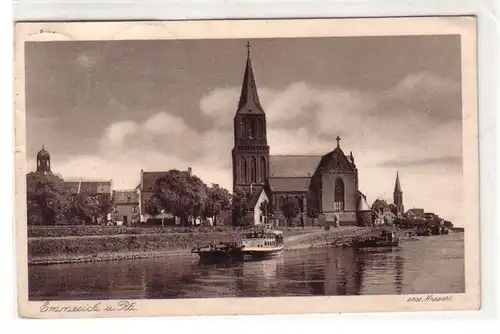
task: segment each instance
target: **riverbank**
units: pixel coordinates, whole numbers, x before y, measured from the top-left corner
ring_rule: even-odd
[[[243,230],[229,228],[206,231],[181,231],[166,233],[150,233],[146,230],[141,230],[141,233],[131,234],[130,232],[122,234],[80,235],[41,237],[28,237],[28,265],[40,265],[107,261],[114,260],[124,260],[168,256],[196,256],[189,252],[193,247],[214,242],[238,242],[242,239]],[[285,250],[289,250],[306,248],[333,247],[345,245],[356,238],[365,237],[373,233],[370,229],[354,227],[338,227],[328,231],[318,228],[300,229],[302,228],[284,229]],[[54,235],[57,233],[51,232],[47,235]]]

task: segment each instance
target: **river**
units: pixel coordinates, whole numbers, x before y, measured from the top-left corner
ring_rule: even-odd
[[[282,256],[270,260],[221,265],[200,265],[197,258],[192,256],[178,256],[133,260],[39,266],[29,266],[29,300],[137,299],[282,296],[406,294],[435,293],[463,293],[465,288],[464,267],[464,249],[463,232],[442,236],[420,237],[419,241],[403,241],[396,250],[358,250],[347,248],[287,250]]]

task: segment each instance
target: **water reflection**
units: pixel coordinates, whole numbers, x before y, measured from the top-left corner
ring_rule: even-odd
[[[369,251],[350,248],[287,251],[281,256],[267,260],[239,263],[207,264],[200,263],[196,257],[169,257],[139,260],[66,265],[34,266],[29,268],[29,290],[31,300],[118,299],[145,299],[222,297],[293,296],[318,295],[400,294],[417,293],[458,293],[464,291],[463,240],[460,233],[447,236],[429,237],[416,242],[404,243],[398,249]]]

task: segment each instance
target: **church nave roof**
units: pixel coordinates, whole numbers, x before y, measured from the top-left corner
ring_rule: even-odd
[[[312,177],[316,170],[321,160],[322,156],[318,155],[270,155],[269,166],[270,178],[275,177]]]
[[[310,177],[282,177],[276,178],[270,177],[268,180],[270,188],[272,192],[307,192],[309,189],[310,181]]]

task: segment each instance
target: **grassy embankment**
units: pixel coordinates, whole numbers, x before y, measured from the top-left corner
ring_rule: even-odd
[[[222,241],[240,241],[244,231],[237,228],[226,227],[204,228],[145,227],[135,228],[122,227],[67,226],[63,227],[29,227],[28,232],[28,264],[47,264],[85,262],[125,259],[132,259],[170,255],[188,255],[192,247],[214,242],[218,243]],[[366,235],[370,230],[350,227],[342,227],[328,231],[318,229],[284,228],[284,236],[287,249],[340,246],[346,244],[355,237]]]

